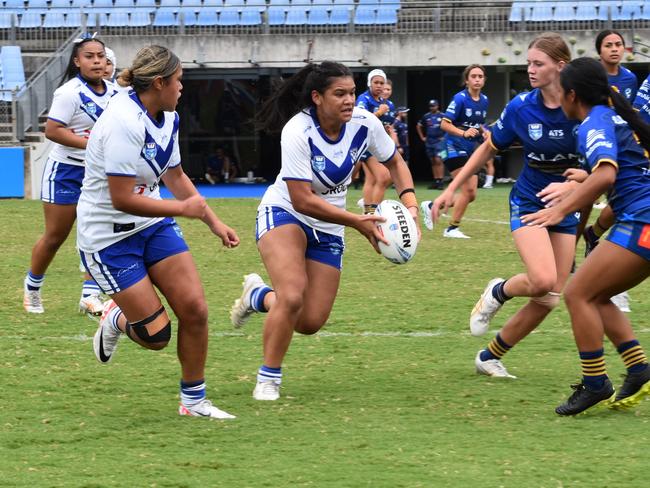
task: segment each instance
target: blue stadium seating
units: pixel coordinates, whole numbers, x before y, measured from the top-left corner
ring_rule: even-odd
[[[291,5],[288,10],[285,22],[285,25],[303,25],[307,24],[307,12],[308,6],[302,5]]]
[[[25,76],[20,46],[4,46],[0,51],[0,63],[2,74],[4,88],[10,90],[22,88],[25,84]]]
[[[330,13],[330,25],[345,25],[350,23],[350,9],[346,6],[337,6],[335,5],[332,9]]]
[[[93,3],[92,11],[96,12],[105,13],[107,14],[111,12],[113,8],[113,4],[112,0],[94,0]]]
[[[564,2],[556,2],[554,5],[554,9],[553,20],[558,21],[570,21],[575,20],[576,16],[574,3]]]
[[[593,1],[578,1],[577,4],[575,20],[590,21],[598,18],[598,12],[597,8],[600,3]]]
[[[11,27],[12,23],[12,17],[14,17],[14,22],[16,22],[15,16],[13,12],[3,11],[5,12],[0,12],[0,29],[6,29]]]
[[[229,8],[225,7],[220,13],[218,20],[218,25],[223,26],[234,26],[239,25],[240,19],[240,14],[238,9],[234,6]]]
[[[223,0],[204,0],[203,6],[206,7],[212,7],[219,8],[223,6]]]
[[[553,20],[553,3],[547,2],[535,2],[532,8],[530,20],[533,22],[544,22]]]
[[[259,6],[253,5],[254,6],[247,7],[242,10],[240,20],[240,25],[245,26],[252,26],[261,25],[262,23],[261,12],[260,14]]]
[[[189,6],[183,6],[179,11],[177,15],[178,22],[186,26],[193,26],[197,25],[197,16],[198,12],[203,7]]]
[[[197,21],[196,25],[201,26],[213,26],[218,25],[219,20],[217,10],[214,8],[207,8],[203,7],[199,12],[197,17]]]
[[[66,15],[66,27],[80,27],[82,23],[81,14],[79,11],[69,11]]]
[[[182,0],[182,5],[183,9],[187,9],[189,7],[193,7],[195,12],[198,12],[198,9],[202,7],[202,4],[201,0]]]
[[[141,12],[145,12],[150,13],[154,12],[156,7],[155,0],[135,0],[135,4],[136,8],[133,13]]]
[[[623,20],[642,19],[642,8],[644,4],[642,1],[625,0],[622,3],[620,10],[617,17],[613,16],[612,20]]]
[[[134,6],[134,0],[115,0],[114,6],[117,8],[127,8],[132,10]]]
[[[121,27],[129,25],[129,15],[127,11],[121,10],[117,10],[110,13],[106,22],[104,25],[110,27]]]
[[[355,13],[354,18],[354,24],[361,25],[372,25],[376,23],[376,11],[374,7],[358,6]]]
[[[42,23],[42,15],[40,11],[25,11],[21,17],[19,24],[19,28],[37,28],[41,27]]]
[[[3,11],[9,13],[13,12],[18,14],[23,12],[25,9],[25,5],[23,0],[6,0],[5,7],[4,5]]]
[[[161,7],[156,11],[152,25],[158,27],[170,26],[174,26],[178,25],[174,9],[171,7]]]
[[[311,8],[309,12],[308,22],[307,20],[308,25],[326,25],[330,23],[330,18],[328,8],[326,5],[318,5]]]
[[[605,21],[611,16],[612,20],[619,17],[619,2],[615,1],[610,1],[606,0],[600,2],[598,19]]]
[[[268,17],[268,21],[269,25],[284,25],[285,22],[286,10],[283,6],[270,6],[267,11]]]
[[[170,10],[174,12],[174,13],[178,12],[181,6],[180,0],[161,0],[160,3],[160,7],[164,7],[168,10]]]
[[[45,28],[59,28],[66,27],[66,22],[64,13],[61,11],[51,11],[46,13],[42,26]]]
[[[238,12],[245,4],[244,0],[225,0],[224,3],[224,7],[239,7]]]
[[[330,6],[333,4],[332,0],[313,0],[312,4],[314,5],[323,6],[321,5]]]
[[[146,9],[135,9],[131,14],[129,22],[129,26],[134,27],[142,27],[146,26],[151,25],[151,21],[150,12]]]
[[[376,9],[379,5],[379,0],[358,0],[358,4],[361,5],[370,7],[371,6],[375,7]]]
[[[50,5],[54,8],[59,9],[69,9],[70,5],[70,0],[52,0]]]
[[[77,8],[84,7],[90,7],[92,2],[90,1],[92,0],[72,0],[71,3],[71,7]]]
[[[266,10],[266,1],[264,0],[247,0],[246,2],[246,6],[249,7],[257,7],[258,12],[262,12]]]
[[[106,25],[108,18],[107,14],[102,12],[94,11],[90,11],[87,17],[86,26],[92,27]]]
[[[517,22],[526,21],[530,20],[532,7],[535,2],[513,2],[509,19],[510,22]]]
[[[396,25],[398,21],[396,8],[392,6],[388,7],[379,6],[381,7],[377,9],[376,24],[381,25]]]
[[[47,0],[28,0],[27,5],[27,9],[32,12],[38,12],[42,14],[46,13],[48,9],[48,5]]]
[[[337,9],[340,8],[345,8],[348,10],[353,10],[354,8],[354,1],[352,0],[333,0],[333,4],[335,5]]]

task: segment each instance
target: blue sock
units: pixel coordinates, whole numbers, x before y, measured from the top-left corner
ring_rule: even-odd
[[[500,360],[513,346],[507,344],[501,337],[499,332],[495,337],[481,353],[480,356],[481,361],[485,361],[489,360],[494,359]]]
[[[25,283],[28,290],[33,291],[38,290],[42,287],[44,280],[44,274],[40,275],[33,274],[30,269],[25,279]]]
[[[591,390],[598,390],[602,389],[607,379],[606,369],[604,357],[604,349],[600,349],[595,351],[579,351],[583,376],[583,383],[585,387]]]
[[[505,293],[504,288],[506,281],[502,281],[494,286],[492,289],[492,295],[498,302],[502,304],[506,301],[512,298]]]
[[[101,291],[98,285],[95,281],[91,279],[92,280],[85,280],[82,287],[82,299],[91,295],[99,295]]]
[[[282,368],[273,368],[263,365],[258,369],[257,380],[258,382],[263,381],[274,381],[279,384],[281,383],[282,379]]]
[[[633,339],[633,340],[623,343],[618,346],[617,350],[624,362],[628,373],[638,373],[646,369],[648,366],[647,358],[637,339]]]
[[[269,286],[264,285],[253,290],[251,294],[251,306],[256,312],[260,312],[264,313],[269,311],[264,307],[264,299],[267,294],[273,290]]]
[[[186,406],[192,406],[201,402],[205,397],[205,388],[206,388],[204,379],[192,382],[185,382],[181,379],[180,386],[180,395],[181,403]]]

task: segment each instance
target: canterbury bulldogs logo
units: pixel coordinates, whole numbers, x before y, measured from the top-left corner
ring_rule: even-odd
[[[528,127],[528,134],[530,138],[534,141],[538,140],[542,137],[543,133],[542,124],[537,123],[535,124],[529,124]]]
[[[359,149],[355,147],[355,148],[350,149],[349,154],[352,160],[355,161],[356,161],[358,157],[358,153]]]
[[[157,148],[155,142],[145,143],[144,153],[145,157],[150,160],[154,160],[157,154]]]
[[[97,107],[95,103],[93,102],[88,102],[83,105],[84,109],[87,113],[91,115],[95,115],[97,111]]]
[[[326,165],[326,161],[324,156],[318,155],[313,157],[311,163],[313,170],[317,172],[321,172],[325,169]]]

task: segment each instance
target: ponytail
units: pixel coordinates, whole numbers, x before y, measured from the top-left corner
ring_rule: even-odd
[[[650,125],[643,121],[639,114],[624,96],[620,94],[618,90],[613,87],[609,87],[613,109],[626,121],[638,138],[639,142],[644,149],[650,152]]]
[[[256,128],[271,133],[280,133],[284,125],[297,113],[304,108],[313,106],[312,93],[315,90],[323,95],[332,82],[332,78],[352,76],[350,70],[342,64],[330,61],[325,61],[319,65],[312,63],[308,64],[288,79],[281,81],[278,89],[263,104],[257,115]]]

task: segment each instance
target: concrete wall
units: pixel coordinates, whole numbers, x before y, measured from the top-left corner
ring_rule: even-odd
[[[508,33],[504,34],[497,33],[483,34],[439,33],[425,35],[421,34],[381,35],[363,34],[259,35],[185,35],[144,37],[142,43],[135,42],[133,37],[119,37],[103,36],[107,43],[116,52],[119,67],[128,65],[141,45],[158,43],[170,47],[190,69],[202,63],[205,67],[226,69],[241,68],[283,68],[303,66],[308,56],[315,61],[330,59],[340,61],[349,66],[422,67],[460,66],[478,62],[487,65],[526,65],[526,48],[536,33]],[[593,44],[597,31],[575,31],[562,34],[571,46],[574,56],[587,55],[596,55]],[[650,44],[650,29],[634,31],[644,44]],[[624,30],[628,44],[632,44],[631,33]],[[636,62],[649,62],[642,56],[637,56]]]

